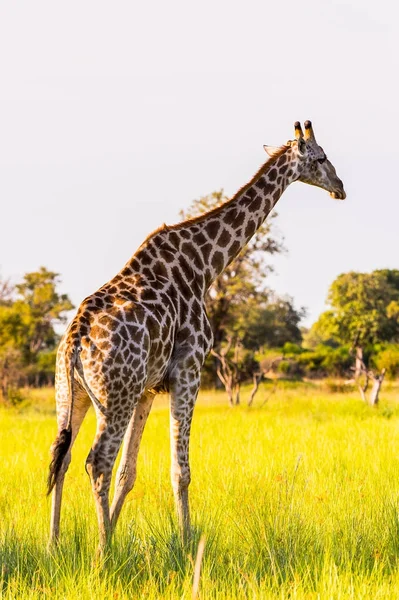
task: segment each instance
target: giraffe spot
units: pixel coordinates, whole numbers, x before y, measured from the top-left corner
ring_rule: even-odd
[[[112,336],[112,345],[120,346],[119,345],[121,344],[122,340],[121,335],[120,337],[119,333],[115,332]],[[100,346],[101,348],[101,345]]]
[[[148,253],[147,249],[144,249],[141,253],[140,260],[141,264],[145,266],[148,265],[152,264],[153,261],[153,257]]]
[[[199,329],[201,325],[201,323],[200,318],[198,314],[194,312],[194,313],[191,314],[191,324],[195,329]]]
[[[173,262],[173,261],[175,257],[175,253],[176,251],[170,247],[164,247],[164,245],[161,249],[161,254],[163,259],[167,261],[168,263]]]
[[[173,278],[179,289],[181,293],[184,298],[189,298],[191,295],[191,289],[186,282],[180,271],[180,269],[176,266],[175,265],[172,269],[172,274]]]
[[[204,277],[205,281],[209,283],[212,279],[212,274],[209,268],[206,268],[204,273]]]
[[[274,193],[273,198],[274,202],[277,202],[279,199],[281,194],[280,190],[278,190]]]
[[[219,237],[217,241],[218,245],[222,247],[226,247],[230,241],[231,239],[231,234],[225,229],[223,229],[223,230]]]
[[[103,327],[98,326],[94,325],[90,331],[92,340],[93,339],[106,338],[108,335],[108,330]]]
[[[154,290],[154,291],[158,291],[163,289],[165,284],[164,285],[164,281],[157,279],[154,282],[153,280],[152,286]],[[158,295],[157,296],[158,298]]]
[[[79,328],[79,324],[76,320],[72,325],[70,329],[70,330],[72,334],[76,334],[78,332]]]
[[[181,229],[179,230],[180,236],[184,239],[189,239],[191,237],[190,233],[186,230],[185,229]]]
[[[119,330],[119,332],[121,336],[125,341],[129,341],[130,340],[130,336],[128,330],[125,325],[122,325]]]
[[[193,270],[191,266],[184,255],[179,256],[179,264],[183,272],[183,273],[188,280],[192,280],[194,275]]]
[[[130,261],[130,267],[134,270],[138,269],[140,265],[140,264],[137,258],[136,257],[132,257],[132,259]]]
[[[110,350],[112,347],[111,343],[107,340],[99,340],[98,342],[98,346],[102,352],[106,352]]]
[[[198,364],[201,364],[203,360],[203,353],[196,351],[195,353],[195,357]]]
[[[184,242],[181,247],[181,251],[183,255],[184,254],[185,257],[192,258],[194,255],[194,249],[191,243],[185,242]]]
[[[157,299],[157,295],[153,288],[144,288],[142,291],[141,297],[142,301],[146,302],[147,301],[154,301]]]
[[[198,251],[197,250],[194,254],[193,261],[194,266],[195,266],[200,269],[202,269],[204,265],[202,258]]]
[[[293,175],[293,171],[290,167],[290,169],[288,169],[287,173],[287,177],[291,177]]]
[[[168,272],[163,262],[159,261],[156,261],[152,269],[155,276],[160,277],[158,276],[164,277],[168,277]]]
[[[249,208],[251,211],[252,212],[257,212],[261,207],[263,199],[259,196],[257,196],[251,203],[249,207]]]
[[[238,253],[241,247],[240,243],[237,241],[235,241],[230,247],[228,251],[229,255],[229,257],[235,257]]]
[[[224,265],[224,257],[222,253],[218,251],[216,251],[213,256],[212,259],[212,265],[214,269],[218,272],[221,271]]]
[[[215,239],[219,231],[220,227],[220,224],[218,220],[213,220],[206,224],[205,229],[207,233],[211,239]]]
[[[287,157],[285,153],[278,158],[278,159],[276,163],[276,166],[279,168],[287,162]]]
[[[169,231],[169,239],[175,248],[175,249],[179,249],[180,245],[180,240],[179,236],[175,231],[171,231],[170,233]]]
[[[201,309],[201,305],[198,299],[196,298],[194,298],[192,302],[192,309],[198,311],[202,310]]]
[[[102,315],[98,318],[98,323],[104,327],[107,328],[111,328],[115,325],[115,321],[110,315],[106,314]],[[91,331],[94,332],[96,328],[94,326]]]
[[[185,322],[187,320],[188,314],[188,306],[186,301],[182,297],[180,304],[180,313],[181,321]]]
[[[114,359],[115,364],[120,365],[122,366],[124,363],[124,361],[121,353],[117,352],[114,352],[113,361]]]
[[[256,192],[254,188],[249,188],[245,193],[244,199],[248,199],[251,200],[256,196]]]
[[[288,165],[286,164],[284,164],[284,165],[280,167],[280,172],[283,176],[284,174],[284,172],[285,174],[288,168]]]
[[[245,236],[248,238],[252,237],[252,236],[255,232],[255,223],[252,221],[250,221],[247,225],[247,226],[245,230]]]
[[[193,238],[193,241],[197,244],[201,245],[207,243],[207,239],[203,232],[198,232],[200,233],[195,234]]]
[[[202,255],[203,255],[203,259],[205,263],[208,263],[209,261],[210,254],[212,250],[212,244],[210,243],[206,243],[208,244],[203,245],[201,249]]]
[[[273,168],[269,170],[267,175],[270,182],[271,181],[275,181],[277,177],[277,169],[275,168]]]
[[[227,210],[224,216],[224,221],[226,224],[230,224],[235,220],[237,212],[235,208],[229,208],[231,209]]]

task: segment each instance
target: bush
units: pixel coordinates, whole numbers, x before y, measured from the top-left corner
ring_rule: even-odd
[[[399,376],[399,345],[391,344],[384,346],[372,360],[374,366],[380,371],[384,368],[386,369],[386,376],[390,379],[394,379]]]
[[[323,386],[329,393],[344,393],[346,394],[350,392],[354,391],[355,387],[353,384],[347,384],[344,382],[331,379],[327,379],[323,382]]]
[[[277,372],[285,376],[285,377],[298,379],[304,376],[305,372],[303,368],[300,363],[294,360],[282,360],[278,365]]]
[[[300,354],[304,352],[304,349],[300,346],[294,343],[288,342],[286,342],[283,347],[283,355],[296,355]]]
[[[21,389],[14,387],[9,387],[4,396],[3,392],[2,399],[6,405],[15,407],[20,406],[28,401],[28,396],[23,393]]]
[[[310,351],[299,348],[294,344],[285,344],[284,349],[285,359],[279,365],[279,372],[287,376],[305,376],[311,378],[334,377],[343,377],[348,376],[351,367],[353,363],[353,357],[351,356],[347,347],[333,348],[326,346],[319,346],[316,350]],[[289,349],[294,350],[289,354],[285,351]]]

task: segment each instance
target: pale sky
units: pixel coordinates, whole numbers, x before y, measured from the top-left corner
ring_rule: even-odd
[[[309,325],[323,309],[328,286],[339,273],[351,270],[370,271],[377,268],[399,268],[398,246],[399,204],[395,181],[399,163],[397,144],[399,56],[397,4],[392,2],[296,0],[255,1],[149,2],[27,1],[3,0],[0,4],[0,274],[16,282],[26,273],[42,265],[61,274],[62,286],[76,305],[119,271],[147,235],[164,222],[176,223],[180,208],[187,208],[192,200],[222,187],[229,196],[246,183],[266,158],[262,144],[280,145],[293,136],[293,121],[311,119],[318,139],[346,185],[347,201],[333,201],[326,192],[296,182],[279,200],[275,225],[284,237],[289,254],[272,260],[277,270],[268,283],[281,294],[292,295],[297,306],[307,306]]]

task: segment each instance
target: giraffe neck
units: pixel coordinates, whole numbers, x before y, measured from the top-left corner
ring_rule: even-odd
[[[282,147],[281,153],[264,164],[258,172],[232,199],[221,206],[199,217],[185,221],[172,227],[164,226],[148,237],[142,245],[116,277],[117,282],[125,280],[124,284],[129,288],[134,282],[129,278],[135,273],[144,278],[149,286],[167,288],[171,285],[184,289],[187,296],[194,292],[195,296],[204,296],[211,284],[241,251],[264,221],[288,185],[298,177],[297,164],[291,148]]]
[[[242,188],[232,199],[220,207],[198,218],[182,223],[177,229],[178,233],[189,232],[194,248],[199,254],[204,264],[205,283],[207,289],[218,276],[238,255],[262,224],[289,184],[297,178],[296,162],[292,155],[290,147],[275,158],[267,162],[258,172],[249,183]]]

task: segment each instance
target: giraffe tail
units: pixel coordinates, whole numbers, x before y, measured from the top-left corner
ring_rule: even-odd
[[[66,456],[70,447],[72,439],[72,415],[74,400],[74,396],[73,375],[76,362],[80,349],[77,344],[72,343],[67,346],[65,353],[65,368],[68,385],[69,401],[68,418],[66,427],[60,430],[52,447],[52,459],[50,464],[47,482],[47,496],[51,493],[59,477],[65,456]]]
[[[53,458],[50,464],[47,482],[47,496],[51,493],[56,483],[65,457],[69,449],[71,443],[72,433],[72,429],[62,429],[58,435],[52,449]]]

